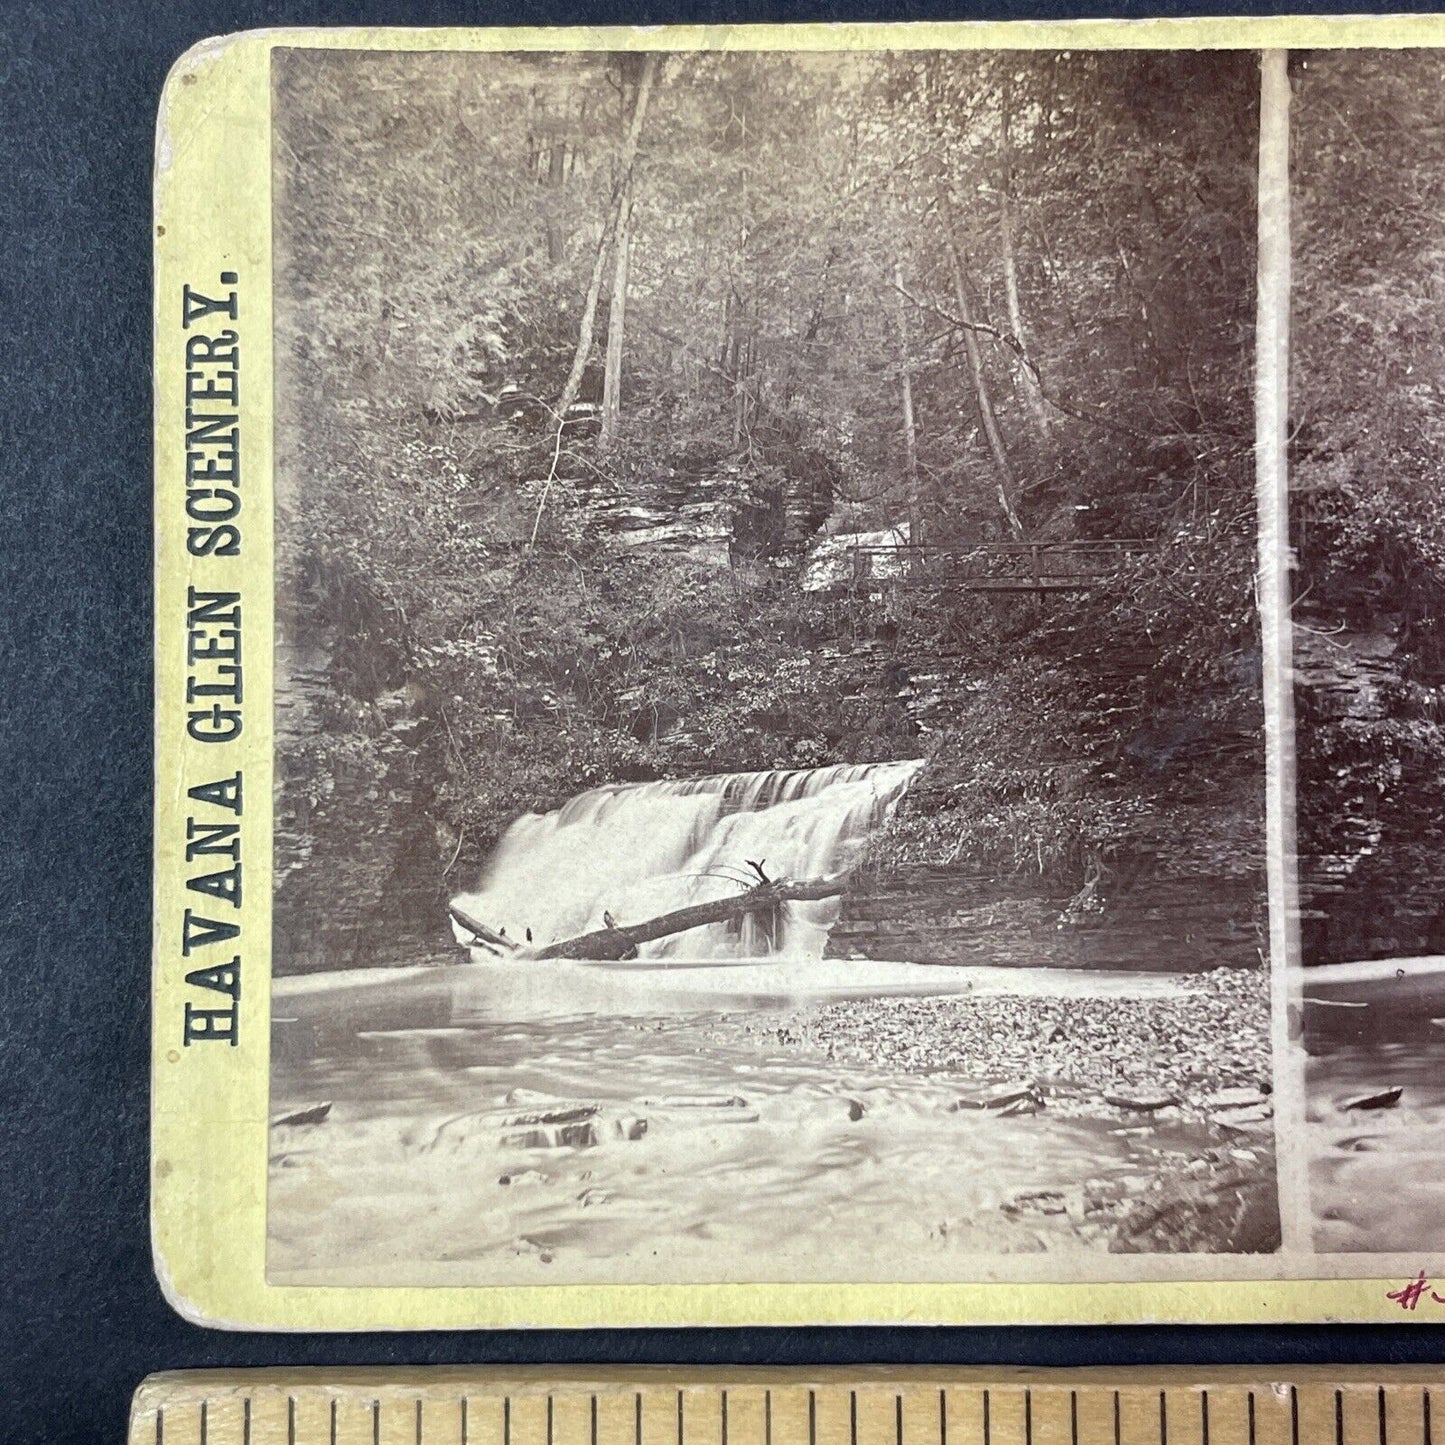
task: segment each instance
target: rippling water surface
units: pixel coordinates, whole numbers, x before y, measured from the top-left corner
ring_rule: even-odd
[[[724,965],[496,965],[311,976],[277,982],[274,1008],[269,1277],[277,1282],[478,1282],[817,1276],[822,1261],[831,1277],[947,1277],[939,1256],[1108,1247],[1075,1207],[1010,1214],[999,1206],[1034,1189],[1076,1194],[1087,1179],[1136,1191],[1172,1147],[1182,1159],[1196,1143],[1185,1126],[1134,1126],[954,1108],[966,1081],[834,1062],[783,1048],[760,1027],[749,1037],[738,1024],[807,1000],[905,993],[1165,994],[1181,987],[1178,978],[763,959]],[[331,1104],[320,1123],[281,1123],[286,1114]]]
[[[1439,1252],[1445,1249],[1445,1012],[1445,959],[1399,959],[1306,971],[1306,1029],[1311,1055],[1307,1065],[1308,1135],[1316,1247],[1325,1252]],[[1399,1088],[1399,1100],[1387,1109],[1345,1106]]]

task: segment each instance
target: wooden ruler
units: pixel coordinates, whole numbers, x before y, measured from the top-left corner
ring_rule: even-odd
[[[1431,1445],[1445,1425],[1445,1366],[1379,1368],[1021,1371],[924,1369],[796,1370],[617,1369],[582,1372],[424,1368],[391,1370],[190,1372],[152,1376],[137,1392],[131,1418],[130,1445]]]

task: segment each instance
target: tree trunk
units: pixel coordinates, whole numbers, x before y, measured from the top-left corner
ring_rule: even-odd
[[[550,193],[546,203],[547,213],[545,220],[549,263],[556,265],[561,261],[565,252],[565,245],[557,212],[561,204],[561,194],[564,188],[565,178],[566,144],[561,139],[554,138],[548,156],[547,186]]]
[[[608,243],[618,235],[624,198],[630,193],[632,172],[643,122],[657,66],[657,55],[649,53],[644,57],[635,100],[619,163],[618,175],[613,188],[608,214],[600,230],[592,273],[586,295],[573,362],[565,385],[556,407],[555,425],[560,430],[568,410],[577,399],[594,339],[596,312],[600,294]]]
[[[749,320],[749,285],[748,246],[752,231],[750,169],[749,112],[745,96],[734,103],[733,118],[739,126],[736,154],[738,159],[737,188],[738,243],[729,273],[734,303],[731,312],[733,328],[729,373],[732,381],[732,447],[735,452],[741,448],[748,426],[748,392],[751,377],[752,337],[755,328],[756,298],[752,301],[753,322]]]
[[[522,956],[543,960],[560,958],[613,960],[633,956],[640,944],[713,923],[738,919],[750,913],[773,909],[788,901],[815,901],[842,895],[846,888],[841,878],[794,882],[784,879],[761,883],[735,896],[682,908],[639,923],[609,928],[548,945]]]
[[[914,547],[923,545],[925,538],[918,475],[915,420],[913,402],[911,363],[905,310],[901,263],[894,261],[894,287],[899,343],[906,482],[907,488],[910,542]]]
[[[752,338],[756,323],[749,321],[747,304],[740,296],[736,296],[731,312],[733,332],[730,342],[728,372],[732,382],[732,447],[735,452],[741,447],[748,423],[748,395],[752,366]]]
[[[620,418],[620,388],[625,329],[625,312],[629,279],[632,199],[629,187],[620,216],[615,246],[614,274],[608,317],[602,410],[599,446],[605,451],[617,437]]]
[[[1027,362],[1029,352],[1020,303],[1013,221],[1014,201],[1011,138],[1011,86],[1006,82],[1001,101],[1002,167],[999,230],[1007,309],[1012,335],[1018,353],[1014,363],[1015,382],[1021,390],[1036,433],[1042,438],[1048,434],[1048,419],[1035,372]]]
[[[1017,483],[995,416],[980,353],[972,310],[957,249],[950,237],[947,245],[957,309],[962,326],[965,349],[980,416],[998,477],[997,492],[999,502],[1012,534],[1020,538],[1024,531],[1016,508]]]
[[[448,904],[448,913],[463,928],[473,934],[473,942],[477,945],[485,945],[498,954],[518,951],[518,943],[495,931],[453,904]]]

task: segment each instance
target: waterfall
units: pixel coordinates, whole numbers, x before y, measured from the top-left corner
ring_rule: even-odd
[[[605,913],[620,927],[689,905],[733,896],[757,880],[745,860],[763,862],[769,877],[802,880],[831,876],[853,865],[869,834],[884,822],[922,762],[909,760],[794,770],[775,770],[601,787],[582,793],[554,812],[521,816],[509,827],[485,869],[477,891],[455,900],[465,911],[521,943],[529,930],[538,946],[606,927]],[[643,957],[713,959],[784,955],[796,958],[819,958],[840,906],[835,900],[786,903],[777,918],[750,916],[737,923],[716,923],[644,944]]]

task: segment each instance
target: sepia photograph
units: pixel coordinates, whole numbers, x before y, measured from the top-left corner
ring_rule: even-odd
[[[1259,58],[1253,51],[478,52],[278,48],[271,54],[276,570],[275,777],[267,1282],[308,1286],[1184,1277],[1278,1249],[1254,449],[1254,344]],[[1339,55],[1301,93],[1303,362],[1296,376],[1301,712],[1329,722],[1302,737],[1301,820],[1313,976],[1343,979],[1310,1006],[1312,1069],[1329,1096],[1408,1088],[1397,1112],[1339,1113],[1334,1209],[1353,1229],[1348,1182],[1376,1121],[1437,1106],[1421,1081],[1442,1028],[1375,1024],[1376,961],[1431,952],[1439,848],[1433,475],[1439,363],[1426,308],[1441,277],[1434,80]]]
[[[1445,65],[1436,51],[1298,51],[1293,58],[1294,331],[1290,439],[1300,930],[1311,1203],[1315,1249],[1322,1253],[1434,1251],[1445,1245],[1445,1195],[1437,1160],[1445,1137],[1445,821],[1445,512],[1445,363],[1440,344],[1440,313],[1445,300],[1445,116],[1439,101]]]

